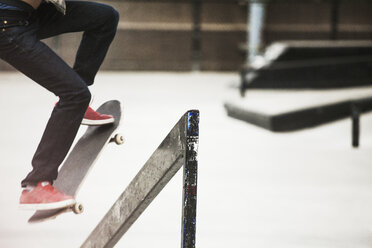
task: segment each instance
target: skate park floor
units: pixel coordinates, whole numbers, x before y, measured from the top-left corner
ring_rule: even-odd
[[[0,75],[0,105],[1,113],[0,146],[0,195],[0,247],[8,248],[29,247],[79,247],[98,223],[163,139],[186,111],[192,109],[200,109],[200,125],[196,247],[211,248],[239,247],[280,248],[322,248],[341,247],[366,248],[372,245],[372,113],[362,114],[360,121],[361,127],[360,148],[351,148],[351,119],[345,119],[314,128],[285,133],[274,133],[250,124],[228,117],[223,106],[225,100],[239,98],[239,91],[231,87],[239,81],[238,73],[168,73],[100,72],[91,88],[94,99],[92,106],[96,108],[107,100],[116,99],[123,103],[123,120],[119,132],[125,136],[126,141],[123,146],[108,145],[86,179],[76,199],[86,207],[82,215],[68,213],[46,223],[32,224],[26,223],[32,212],[17,209],[21,191],[20,182],[32,168],[30,163],[54,104],[59,99],[21,74],[3,71]],[[170,248],[181,246],[182,174],[180,170],[176,175],[121,239],[115,247],[143,248],[148,246]],[[279,104],[261,92],[260,99],[268,97],[264,104]],[[78,136],[84,132],[85,127],[81,127]]]

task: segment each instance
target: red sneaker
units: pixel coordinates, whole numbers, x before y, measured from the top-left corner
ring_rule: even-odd
[[[102,125],[109,124],[114,122],[114,117],[111,115],[101,114],[95,111],[90,107],[89,106],[84,116],[82,123],[84,125]]]
[[[40,182],[35,188],[29,191],[24,189],[20,198],[20,209],[29,210],[37,210],[56,209],[66,207],[72,205],[76,203],[75,199],[71,196],[67,195],[53,187],[49,182]]]

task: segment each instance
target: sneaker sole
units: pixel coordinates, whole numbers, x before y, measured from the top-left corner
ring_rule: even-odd
[[[24,210],[48,210],[64,208],[71,206],[72,206],[77,203],[76,202],[74,199],[71,199],[67,200],[58,202],[50,203],[30,204],[21,204],[19,205],[19,209]]]
[[[111,119],[97,120],[95,120],[83,119],[81,123],[83,125],[93,126],[97,126],[109,124],[114,123],[115,120],[112,117]]]

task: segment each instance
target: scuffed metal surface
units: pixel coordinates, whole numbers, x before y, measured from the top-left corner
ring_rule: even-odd
[[[114,246],[158,194],[176,173],[185,163],[185,157],[188,153],[189,147],[186,137],[186,130],[195,130],[194,122],[189,117],[189,113],[195,111],[189,111],[182,117],[152,155],[128,186],[112,207],[93,231],[81,247],[98,248],[104,247],[106,248]],[[196,147],[197,142],[194,142],[192,150]]]
[[[187,127],[185,159],[184,172],[184,193],[183,191],[184,197],[182,219],[182,233],[181,248],[195,248],[196,220],[196,215],[197,193],[197,171],[198,163],[197,159],[199,140],[199,111],[194,111],[189,111],[187,118]]]

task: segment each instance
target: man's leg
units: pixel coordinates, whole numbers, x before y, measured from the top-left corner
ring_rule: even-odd
[[[55,107],[51,115],[39,145],[32,161],[33,170],[28,175],[22,182],[22,186],[34,185],[41,181],[47,181],[51,182],[56,179],[59,166],[65,157],[75,137],[84,114],[90,101],[91,96],[86,84],[76,72],[72,69],[48,47],[37,39],[34,33],[37,28],[36,22],[27,27],[20,27],[10,28],[0,34],[2,41],[0,48],[0,58],[4,60],[45,88],[52,92],[61,99]]]
[[[119,15],[117,11],[111,7],[105,4],[82,1],[66,1],[66,15],[63,15],[56,11],[52,4],[42,4],[37,11],[40,23],[40,27],[37,34],[38,38],[42,39],[54,36],[63,33],[83,31],[83,37],[78,50],[73,68],[88,85],[92,85],[96,74],[100,67],[105,57],[111,43],[115,35],[119,19]]]

